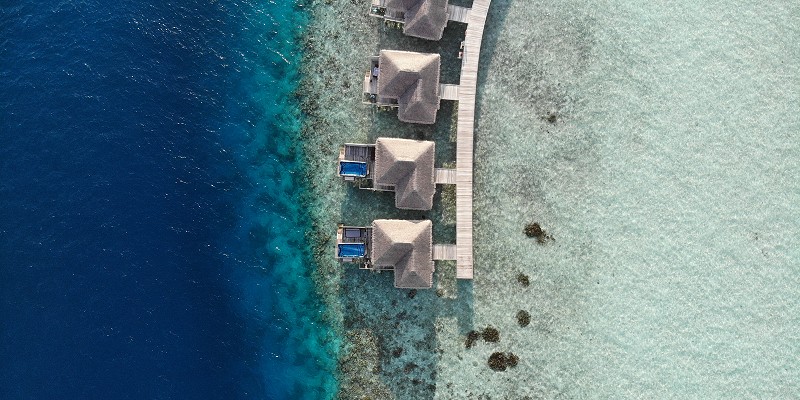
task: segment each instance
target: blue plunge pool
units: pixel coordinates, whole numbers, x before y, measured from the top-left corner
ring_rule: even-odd
[[[344,176],[367,177],[367,162],[344,161],[340,161],[340,175]]]
[[[364,256],[366,252],[365,244],[361,243],[346,243],[342,244],[338,244],[338,257],[350,257],[355,258]]]

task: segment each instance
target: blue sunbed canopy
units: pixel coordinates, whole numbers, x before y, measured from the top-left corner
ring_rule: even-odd
[[[362,257],[366,254],[366,249],[365,244],[361,243],[345,243],[341,244],[338,244],[338,257]]]
[[[367,162],[345,161],[340,161],[340,175],[344,176],[367,177]]]

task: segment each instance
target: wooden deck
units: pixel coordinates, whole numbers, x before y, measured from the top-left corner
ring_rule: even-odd
[[[369,70],[365,75],[364,79],[363,88],[363,93],[368,94],[372,94],[377,92],[377,80],[373,80],[371,76],[371,72]]]
[[[459,85],[453,84],[440,84],[440,100],[458,100],[458,93]]]
[[[470,9],[465,7],[458,6],[452,5],[448,5],[448,20],[451,21],[463,23],[467,23],[469,15]]]
[[[478,68],[483,32],[491,0],[474,0],[472,7],[468,14],[461,73],[461,79],[459,87],[458,100],[456,181],[456,216],[457,232],[456,243],[457,279],[473,279],[473,162],[475,109]]]
[[[455,169],[435,168],[435,184],[456,184],[457,180],[456,176],[457,176]]]
[[[360,144],[346,143],[340,150],[340,160],[355,161],[371,163],[375,161],[375,145],[369,144]]]
[[[372,0],[369,15],[375,17],[381,18],[385,20],[399,22],[404,22],[404,17],[401,12],[399,14],[385,9],[386,7],[386,0]],[[377,13],[378,9],[384,9],[382,13]]]
[[[341,262],[360,262],[369,259],[369,251],[370,251],[372,227],[364,227],[348,226],[340,224],[337,230],[337,249],[339,244],[350,243],[363,243],[366,248],[366,254],[362,257],[340,257],[336,254],[337,259]],[[361,268],[365,267],[363,264]]]
[[[433,252],[432,260],[456,260],[456,245],[450,244],[434,244],[432,252]]]

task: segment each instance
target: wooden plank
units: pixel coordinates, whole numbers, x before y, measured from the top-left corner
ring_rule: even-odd
[[[368,144],[358,144],[346,143],[344,147],[343,153],[340,153],[340,159],[351,161],[369,162],[373,161],[374,157],[374,145]]]
[[[457,250],[456,245],[452,244],[433,244],[433,260],[456,260],[456,252]]]
[[[471,9],[464,7],[452,5],[448,5],[447,10],[448,8],[448,20],[467,24],[470,10]]]
[[[435,168],[435,184],[456,184],[457,180],[456,175],[456,169],[451,169]]]
[[[459,85],[453,84],[440,84],[440,96],[441,100],[458,100]]]

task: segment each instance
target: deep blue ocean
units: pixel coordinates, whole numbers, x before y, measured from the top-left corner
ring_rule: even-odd
[[[6,0],[0,9],[0,399],[142,399],[327,398],[335,391],[334,358],[335,340],[320,319],[323,311],[311,279],[312,264],[304,237],[308,226],[300,202],[303,191],[303,162],[298,139],[301,117],[294,95],[301,55],[297,39],[307,19],[303,6],[295,1],[220,0],[138,1],[65,0],[61,1]]]

